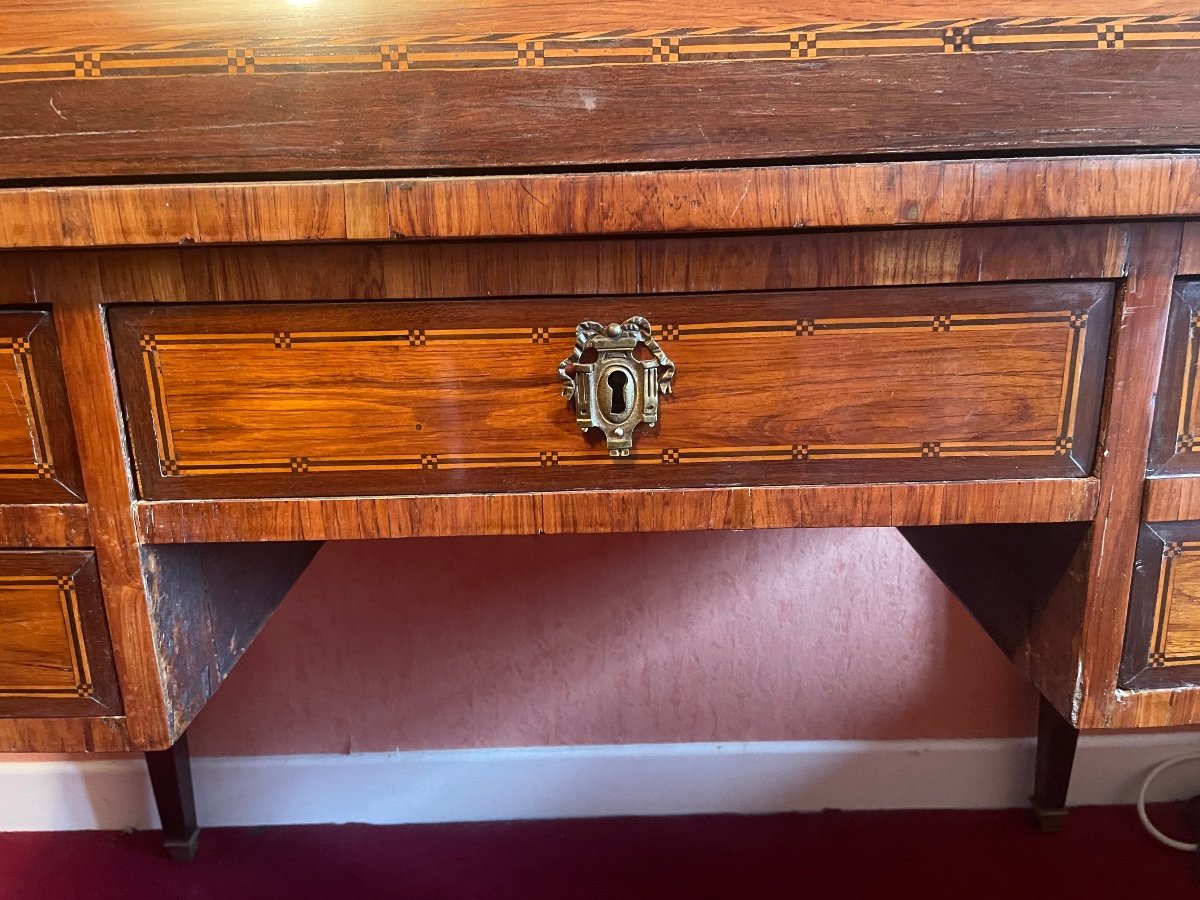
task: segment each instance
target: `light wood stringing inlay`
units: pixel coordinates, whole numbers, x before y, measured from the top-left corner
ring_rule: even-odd
[[[1175,440],[1175,453],[1198,451],[1198,437],[1195,431],[1197,417],[1198,385],[1198,371],[1200,367],[1200,314],[1193,314],[1189,320],[1185,358],[1185,367],[1183,389],[1181,393],[1178,419]]]
[[[1167,542],[1162,549],[1163,562],[1159,577],[1152,634],[1152,645],[1148,660],[1149,668],[1162,668],[1193,665],[1200,661],[1200,542]]]
[[[0,338],[0,350],[10,350],[13,368],[0,373],[0,381],[6,389],[11,405],[0,404],[0,479],[53,480],[56,476],[39,381],[29,339],[24,336]]]
[[[1076,50],[1116,51],[1200,47],[1200,15],[970,18],[955,21],[797,22],[729,28],[689,28],[512,34],[364,35],[313,40],[281,38],[258,40],[234,37],[219,41],[182,39],[148,44],[83,44],[72,47],[13,47],[0,52],[0,81],[213,75],[235,76],[355,72],[399,75],[408,71],[525,69],[784,61],[921,54],[1013,53]]]
[[[11,617],[22,626],[9,632],[16,637],[30,637],[34,642],[25,648],[21,641],[0,639],[0,698],[89,698],[94,691],[85,645],[78,601],[73,578],[68,575],[50,576],[0,576],[0,623]],[[60,644],[53,652],[48,652],[47,646],[54,643]]]
[[[200,458],[179,453],[164,372],[164,357],[169,353],[210,351],[215,348],[257,350],[267,347],[284,352],[297,348],[335,348],[348,345],[391,347],[407,353],[429,346],[507,344],[535,346],[559,342],[569,351],[575,331],[562,328],[415,329],[390,331],[173,334],[142,334],[141,343],[145,377],[154,413],[153,429],[159,456],[159,473],[165,477],[213,474],[342,472],[361,470],[426,470],[513,467],[593,466],[620,463],[671,465],[731,462],[774,462],[795,463],[823,459],[853,460],[996,456],[1065,456],[1073,445],[1087,312],[1061,310],[990,314],[791,319],[655,326],[655,337],[668,347],[679,341],[727,342],[732,339],[819,340],[824,336],[883,331],[947,334],[953,331],[1018,331],[1050,326],[1062,332],[1063,360],[1056,433],[1050,438],[1031,440],[946,440],[930,434],[924,440],[872,443],[800,443],[727,446],[670,447],[648,452],[636,450],[618,461],[589,448],[549,448],[535,451],[474,453],[442,450],[398,456],[305,456]],[[548,373],[547,391],[558,389],[553,376]]]

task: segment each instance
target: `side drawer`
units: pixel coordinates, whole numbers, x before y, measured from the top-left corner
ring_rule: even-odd
[[[69,502],[81,500],[83,494],[74,436],[67,404],[59,353],[51,314],[46,311],[2,310],[0,314],[0,377],[4,390],[0,395],[0,502]]]
[[[1200,684],[1200,521],[1143,524],[1139,535],[1120,678],[1122,687],[1141,689],[1165,688]]]
[[[1155,411],[1154,428],[1149,456],[1148,469],[1150,475],[1200,474],[1200,277],[1176,279],[1169,319],[1162,373]]]
[[[0,716],[47,717],[106,715],[119,713],[121,707],[94,556],[91,551],[0,551]]]
[[[110,325],[141,495],[148,499],[305,496],[1083,476],[1092,470],[1113,294],[1109,282],[1048,282],[746,294],[490,301],[145,305],[110,309]],[[673,395],[662,397],[656,426],[639,425],[630,455],[613,458],[598,430],[582,433],[562,394],[559,365],[572,354],[579,322],[617,323],[637,315],[649,319],[659,348],[676,364]]]

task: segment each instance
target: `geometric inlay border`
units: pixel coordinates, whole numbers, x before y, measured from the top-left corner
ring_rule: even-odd
[[[86,698],[94,695],[94,687],[85,646],[77,594],[73,577],[69,575],[41,575],[37,576],[0,576],[0,587],[9,590],[43,590],[48,587],[56,588],[63,620],[64,632],[68,638],[74,683],[69,689],[59,685],[39,686],[35,684],[6,685],[0,684],[0,698],[28,697],[47,698]]]
[[[1197,391],[1200,381],[1200,312],[1190,316],[1184,362],[1185,366],[1175,440],[1175,453],[1192,452],[1200,450],[1200,435],[1196,435],[1196,425],[1193,414],[1197,398]]]
[[[31,444],[32,457],[29,463],[8,462],[0,465],[0,479],[54,480],[56,475],[41,391],[29,339],[25,336],[12,337],[0,337],[0,350],[10,349],[22,393]]]
[[[1162,563],[1157,588],[1151,647],[1148,659],[1148,668],[1165,668],[1176,666],[1193,665],[1200,661],[1200,654],[1169,654],[1167,644],[1170,627],[1171,608],[1175,590],[1176,563],[1182,558],[1200,556],[1200,542],[1166,542],[1162,549]]]
[[[88,81],[122,77],[159,77],[183,75],[249,76],[351,72],[392,74],[423,70],[486,70],[787,61],[825,58],[1011,52],[1168,50],[1200,47],[1200,14],[1174,15],[973,18],[920,21],[833,22],[798,21],[740,27],[643,29],[531,33],[382,35],[378,34],[307,39],[231,36],[217,40],[167,40],[130,44],[82,44],[74,46],[17,47],[0,51],[0,81],[75,79]]]

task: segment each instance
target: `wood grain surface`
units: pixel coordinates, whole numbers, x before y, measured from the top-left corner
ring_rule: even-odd
[[[1149,477],[1146,483],[1143,511],[1143,519],[1148,522],[1159,522],[1200,519],[1200,477],[1194,476]]]
[[[1068,582],[1058,603],[1035,633],[1035,651],[1059,660],[1052,683],[1048,681],[1043,691],[1064,716],[1078,712],[1074,723],[1079,727],[1122,727],[1137,703],[1117,701],[1117,676],[1124,639],[1132,571],[1140,522],[1140,510],[1150,440],[1153,403],[1159,376],[1174,275],[1182,237],[1182,226],[1176,222],[1140,225],[1130,244],[1130,270],[1113,317],[1117,322],[1109,369],[1108,410],[1098,454],[1101,489],[1095,527],[1086,561],[1086,589],[1078,578]]]
[[[1196,192],[1200,161],[1189,155],[1156,154],[1147,156],[869,163],[796,167],[696,170],[658,173],[630,172],[394,180],[386,183],[390,237],[465,237],[743,229],[776,229],[997,222],[1036,218],[1063,219],[1200,213]]]
[[[106,302],[288,302],[306,300],[459,299],[464,298],[692,293],[1037,280],[1121,278],[1127,263],[1128,225],[1079,224],[850,231],[804,234],[750,234],[626,239],[446,242],[304,246],[263,246],[132,250],[60,255],[95,269]],[[15,275],[10,287],[16,294],[24,289]]]
[[[83,491],[70,414],[67,405],[58,347],[51,316],[47,311],[0,311],[0,437],[0,503],[25,502],[57,503],[81,501]]]
[[[1091,472],[1112,287],[1100,282],[1072,282],[755,295],[490,302],[241,306],[145,306],[113,309],[110,322],[141,492],[144,499],[549,490],[1064,476]],[[652,317],[657,339],[680,373],[656,427],[640,429],[632,455],[611,460],[599,432],[581,435],[562,395],[557,366],[571,353],[578,321],[619,322],[635,314]]]
[[[953,224],[1031,220],[1200,215],[1200,160],[1192,154],[949,161],[903,161],[844,164],[513,176],[174,184],[0,189],[0,247],[21,248],[124,246],[136,245],[574,235]]]
[[[1200,690],[1186,686],[1172,689],[1150,690],[1135,690],[1115,689],[1108,701],[1113,711],[1110,727],[1116,729],[1158,728],[1171,727],[1192,727],[1200,722]]]
[[[0,551],[0,715],[59,717],[77,715],[111,715],[122,711],[94,559],[89,551]]]
[[[1094,515],[1099,485],[1093,478],[1061,478],[1023,481],[976,481],[896,484],[656,489],[431,496],[143,502],[137,508],[144,539],[152,543],[248,541],[300,541],[459,535],[592,533],[800,527],[871,527],[999,522],[1060,522],[1089,520]]]
[[[19,548],[45,547],[54,548],[87,547],[91,545],[87,506],[80,504],[2,504],[0,508],[0,546]]]
[[[1200,474],[1200,350],[1200,278],[1181,278],[1176,281],[1173,293],[1158,401],[1155,407],[1154,428],[1149,463],[1151,473],[1157,475]]]
[[[0,752],[31,752],[48,753],[71,752],[117,752],[129,750],[130,744],[126,728],[126,720],[123,716],[96,717],[35,718],[22,717],[0,718]]]
[[[468,32],[456,10],[430,32],[406,35],[381,2],[366,31],[331,22],[326,33],[306,39],[273,31],[263,19],[209,38],[181,21],[168,39],[139,40],[137,4],[124,3],[122,38],[104,43],[97,19],[108,3],[81,17],[35,16],[26,41],[6,20],[8,80],[0,94],[0,179],[49,179],[279,172],[478,170],[843,157],[866,154],[1031,151],[1098,146],[1113,148],[1188,147],[1200,143],[1200,114],[1193,103],[1200,63],[1194,16],[1167,16],[1144,22],[1123,8],[1117,15],[1033,20],[1021,10],[1005,18],[899,20],[891,8],[888,23],[823,15],[815,23],[792,11],[772,22],[745,9],[746,20],[719,34],[676,10],[662,26],[664,12],[623,22],[615,33],[564,34],[556,23],[573,17],[551,8],[532,32],[512,28],[505,6],[490,7],[484,31]],[[68,32],[43,43],[47,19]]]
[[[95,259],[67,259],[45,256],[32,261],[31,285],[43,297],[52,298],[62,354],[67,391],[79,445],[83,479],[88,498],[89,528],[94,546],[121,693],[127,716],[122,725],[133,748],[157,749],[168,745],[174,736],[170,733],[162,676],[154,642],[156,621],[145,590],[138,538],[131,506],[133,495],[115,383],[110,364],[102,307],[103,293]]]
[[[1200,275],[1200,221],[1190,221],[1185,224],[1179,267],[1179,275]]]

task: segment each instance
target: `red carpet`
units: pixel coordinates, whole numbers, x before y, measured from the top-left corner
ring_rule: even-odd
[[[742,898],[952,898],[963,900],[1055,898],[1200,897],[1200,874],[1191,856],[1152,842],[1130,808],[1086,808],[1072,811],[1063,834],[1041,835],[1029,828],[1024,811],[827,813],[765,816],[708,816],[408,826],[317,826],[205,830],[195,862],[175,864],[159,855],[155,833],[119,834],[101,832],[0,834],[0,896],[7,900],[137,900],[141,898],[403,898],[471,900]],[[1174,809],[1155,814],[1170,822]]]

